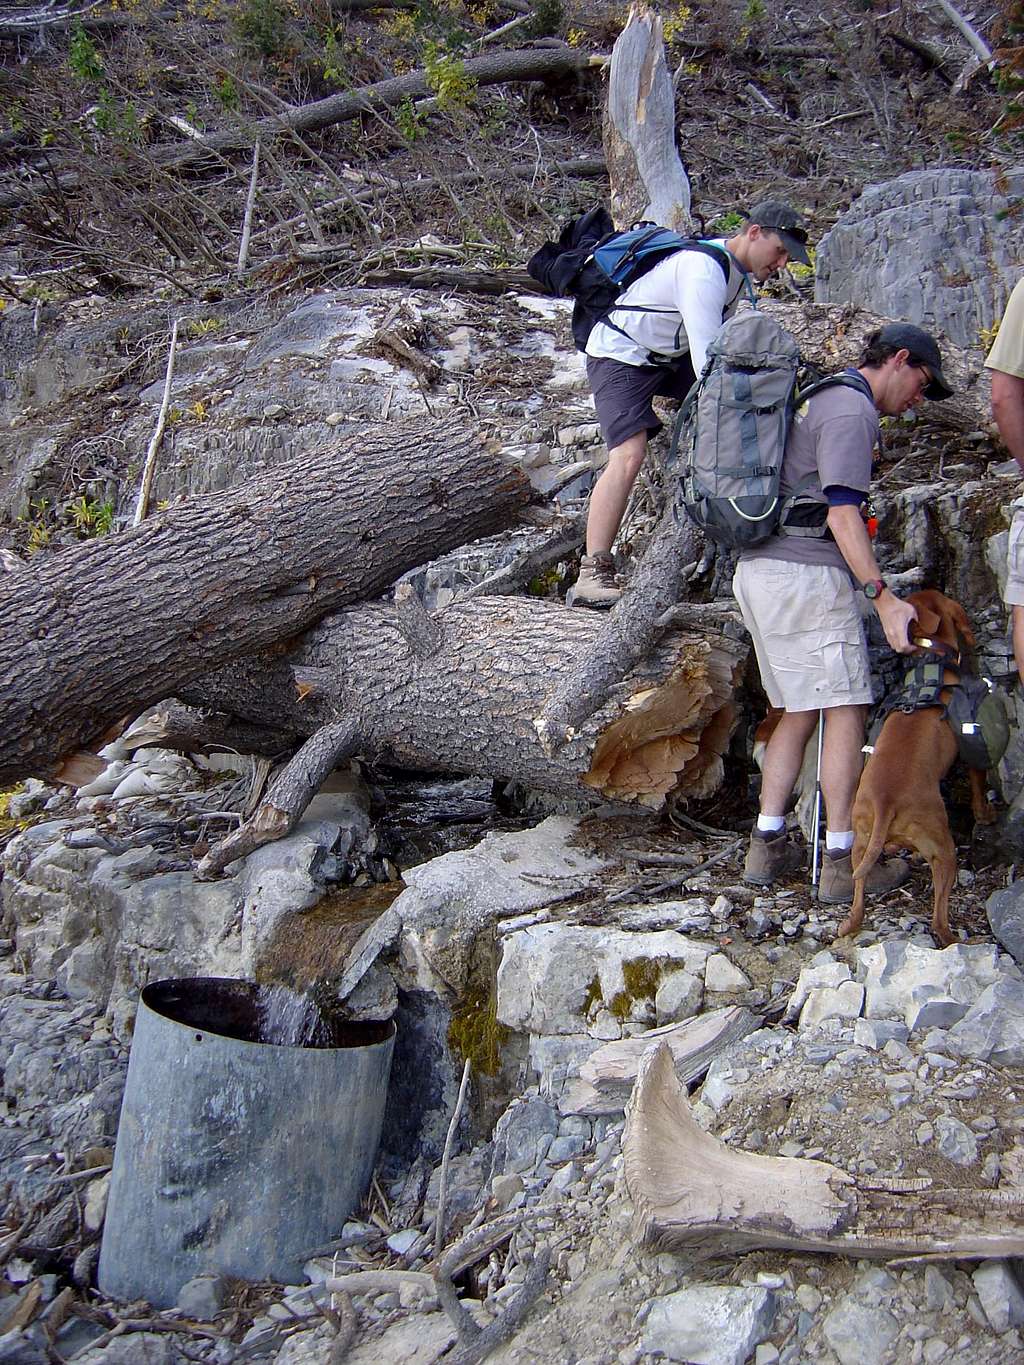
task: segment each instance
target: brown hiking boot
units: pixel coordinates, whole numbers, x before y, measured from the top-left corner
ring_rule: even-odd
[[[584,555],[581,559],[581,566],[577,581],[566,597],[566,604],[591,608],[610,608],[620,599],[621,591],[615,573],[613,556],[608,552],[598,552],[591,556]]]
[[[804,849],[790,838],[785,830],[769,835],[755,829],[751,834],[743,875],[744,882],[764,887],[771,886],[802,867],[804,860]]]
[[[818,901],[827,904],[849,904],[853,898],[852,856],[849,851],[836,858],[826,851],[822,864],[818,892]],[[901,857],[877,861],[868,874],[866,880],[866,895],[879,896],[894,890],[906,880],[910,871],[908,864]]]

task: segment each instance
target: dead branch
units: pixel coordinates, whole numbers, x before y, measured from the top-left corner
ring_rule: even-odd
[[[640,561],[630,584],[603,624],[592,653],[582,658],[576,670],[557,687],[533,720],[545,752],[554,753],[573,736],[578,726],[598,707],[635,661],[645,654],[660,632],[660,617],[682,595],[684,567],[693,560],[701,535],[681,510],[671,505],[662,517],[657,534]]]
[[[873,1182],[856,1178],[825,1161],[764,1156],[732,1149],[701,1128],[694,1119],[667,1046],[661,1042],[644,1055],[629,1106],[623,1145],[625,1180],[635,1208],[634,1231],[639,1242],[704,1258],[771,1247],[886,1259],[920,1254],[951,1259],[1019,1256],[1024,1250],[1024,1198],[1019,1193],[971,1188],[934,1189],[928,1180]]]
[[[148,502],[156,465],[156,456],[165,430],[171,394],[180,319],[175,318],[172,327],[162,398],[155,428],[148,447],[145,459],[138,498],[132,524],[136,528],[145,518],[148,508]]]
[[[273,782],[266,797],[252,817],[221,841],[199,861],[195,873],[197,880],[210,880],[218,876],[228,864],[246,856],[256,848],[282,837],[292,829],[313,797],[333,770],[354,753],[359,743],[359,728],[353,720],[347,719],[319,729],[297,752]]]
[[[448,1170],[455,1135],[464,1105],[471,1071],[471,1060],[467,1058],[464,1065],[464,1069],[456,1102],[446,1135],[442,1157],[438,1194],[438,1201],[434,1233],[434,1257],[440,1262],[443,1242],[445,1220]]]
[[[455,602],[467,601],[478,596],[497,596],[517,592],[536,577],[543,574],[565,557],[578,550],[583,541],[586,524],[586,512],[580,512],[565,525],[561,525],[539,545],[517,557],[513,563],[491,575],[480,583],[464,590],[457,595]]]
[[[259,135],[265,142],[290,129],[306,134],[380,110],[397,107],[406,99],[424,98],[433,95],[425,69],[418,70],[299,106],[289,106],[246,127],[232,128],[210,136],[203,143],[155,149],[154,156],[162,165],[180,167],[200,159],[212,152],[222,152],[247,146]],[[479,86],[525,81],[546,81],[603,67],[607,59],[566,47],[551,49],[531,49],[494,53],[466,60],[463,65],[466,77]]]

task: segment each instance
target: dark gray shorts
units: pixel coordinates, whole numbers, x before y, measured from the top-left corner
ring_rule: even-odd
[[[655,395],[683,400],[694,382],[695,376],[689,356],[685,355],[668,365],[634,366],[606,357],[586,357],[587,373],[603,438],[610,451],[639,432],[646,431],[650,437],[661,430],[663,425],[653,411],[651,400]]]

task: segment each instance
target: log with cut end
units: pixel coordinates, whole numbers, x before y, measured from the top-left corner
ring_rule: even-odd
[[[341,605],[378,596],[403,573],[465,543],[508,527],[532,498],[529,481],[479,431],[459,420],[379,424],[338,440],[337,447],[293,459],[233,490],[188,500],[154,516],[135,529],[54,555],[0,579],[0,782],[58,775],[63,760],[97,739],[110,725],[227,662],[290,639]]]
[[[634,1228],[638,1241],[664,1249],[709,1257],[771,1247],[886,1259],[910,1255],[950,1259],[1020,1256],[1024,1251],[1024,1197],[1019,1192],[973,1188],[935,1188],[929,1179],[883,1180],[855,1177],[825,1161],[764,1156],[731,1148],[703,1129],[693,1117],[668,1046],[662,1041],[645,1053],[630,1103],[623,1143],[625,1180],[635,1208]]]
[[[222,678],[183,689],[182,700],[207,707],[230,695],[233,717],[253,724],[289,727],[309,736],[347,716],[356,720],[356,736],[349,750],[400,767],[499,777],[551,792],[616,800],[658,809],[670,791],[704,797],[717,789],[723,775],[723,755],[735,724],[734,694],[747,647],[714,631],[674,630],[665,634],[555,754],[546,752],[531,720],[543,700],[591,646],[602,624],[598,615],[532,599],[477,598],[428,617],[416,600],[395,607],[361,607],[336,613],[307,634],[289,657],[290,680],[282,660],[266,671],[250,660],[230,694]],[[266,812],[253,823],[280,831],[284,823],[277,812]],[[225,864],[215,849],[203,872],[214,873]],[[295,704],[297,685],[308,688],[304,703]]]

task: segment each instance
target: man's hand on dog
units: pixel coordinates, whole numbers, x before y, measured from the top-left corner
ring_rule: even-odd
[[[917,621],[917,611],[912,604],[898,597],[887,588],[875,602],[876,609],[888,642],[892,649],[899,653],[911,653],[914,647],[909,638],[910,630],[913,623]]]

